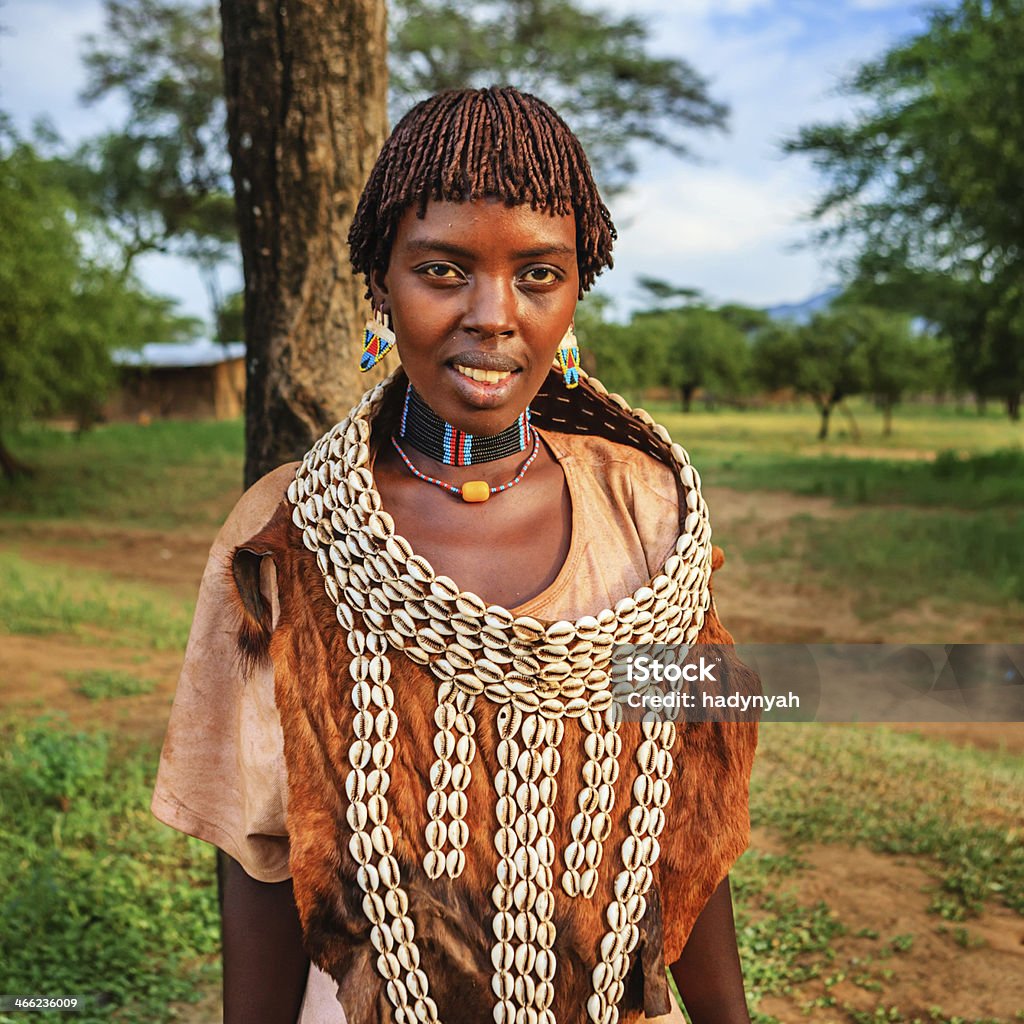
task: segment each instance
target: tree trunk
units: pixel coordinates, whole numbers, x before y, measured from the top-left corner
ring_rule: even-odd
[[[695,390],[695,386],[685,386],[681,389],[682,407],[685,414],[691,412],[692,398]]]
[[[362,327],[368,312],[363,282],[350,273],[347,233],[362,188],[386,134],[386,14],[384,0],[221,0],[229,142],[245,278],[246,380],[246,484],[250,484],[279,463],[299,457],[328,426],[344,416],[371,381],[358,372]]]
[[[1013,422],[1019,422],[1021,418],[1021,394],[1017,392],[1008,395],[1006,399],[1006,405],[1009,418]]]
[[[892,403],[886,402],[883,406],[883,436],[888,437],[892,434],[893,407]]]
[[[826,402],[819,405],[821,416],[820,426],[818,436],[818,440],[823,441],[827,439],[829,430],[829,421],[832,410],[831,404]]]

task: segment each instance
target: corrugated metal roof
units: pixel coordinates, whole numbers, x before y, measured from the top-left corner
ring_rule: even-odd
[[[184,368],[214,365],[226,361],[245,357],[245,342],[231,342],[224,345],[205,338],[191,343],[147,343],[138,350],[117,349],[113,352],[113,361],[117,366],[167,368],[173,367]]]

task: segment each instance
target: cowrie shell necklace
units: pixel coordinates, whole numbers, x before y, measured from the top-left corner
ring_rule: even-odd
[[[553,919],[556,873],[566,898],[590,899],[596,893],[601,865],[614,871],[613,898],[607,907],[586,1012],[592,1024],[615,1024],[654,873],[670,790],[677,725],[651,716],[642,722],[631,785],[623,785],[621,718],[613,693],[609,667],[616,644],[695,643],[710,604],[711,532],[699,476],[664,428],[614,394],[607,397],[645,426],[671,451],[685,503],[682,531],[659,574],[631,595],[593,616],[548,623],[488,603],[436,571],[400,534],[382,505],[369,468],[371,422],[393,377],[373,389],[307,453],[287,491],[294,523],[314,556],[348,645],[354,710],[346,785],[350,848],[381,976],[399,1024],[440,1021],[421,959],[390,826],[387,794],[399,721],[390,679],[392,649],[429,670],[437,682],[433,752],[426,805],[424,873],[432,879],[462,875],[469,836],[467,790],[476,755],[474,705],[479,698],[500,705],[496,717],[498,770],[493,780],[497,816],[492,959],[495,1024],[556,1024],[551,1008],[557,964],[557,935]],[[578,720],[586,756],[568,843],[558,859],[552,838],[562,742],[568,720]],[[604,858],[617,798],[629,798],[628,831],[615,855]],[[608,394],[595,378],[585,378],[599,394]]]

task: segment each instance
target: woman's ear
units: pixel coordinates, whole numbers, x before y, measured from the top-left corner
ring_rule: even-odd
[[[386,278],[386,272],[376,268],[371,272],[370,279],[370,288],[374,307],[388,313],[388,290]]]

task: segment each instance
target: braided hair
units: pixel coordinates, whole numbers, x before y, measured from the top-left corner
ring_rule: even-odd
[[[385,143],[360,198],[349,234],[351,261],[356,272],[364,275],[368,288],[373,271],[386,272],[398,222],[413,203],[421,219],[430,200],[459,202],[494,196],[511,206],[523,204],[561,216],[574,214],[581,297],[604,267],[612,267],[611,248],[617,234],[607,209],[601,199],[580,142],[556,112],[542,100],[511,87],[492,87],[486,89],[444,91],[417,104],[400,120]]]

